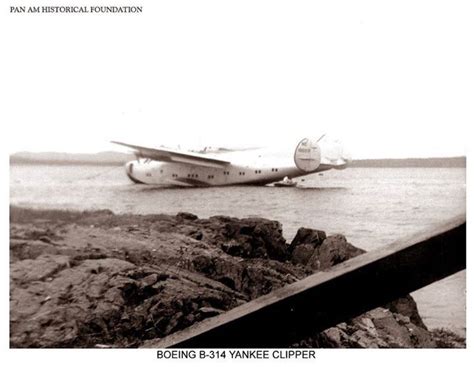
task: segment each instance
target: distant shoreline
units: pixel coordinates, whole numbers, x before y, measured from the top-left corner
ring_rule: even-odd
[[[10,159],[10,165],[41,165],[64,166],[116,166],[118,167],[123,165],[127,162],[103,161],[87,161],[73,160],[69,161],[65,160],[64,161],[60,160],[24,160],[22,159],[18,160],[14,159]]]
[[[131,160],[135,159],[134,155],[114,152],[103,152],[95,154],[78,154],[56,153],[17,153],[10,156],[10,165],[52,165],[56,166],[75,165],[100,166],[121,166]],[[354,160],[348,167],[363,168],[420,168],[424,167],[443,168],[466,168],[466,157],[444,157],[442,158],[414,158],[392,159],[366,159]]]
[[[379,168],[414,168],[419,167],[448,168],[466,168],[466,157],[444,157],[442,158],[416,158],[394,159],[371,159],[355,160],[351,163],[350,167]]]

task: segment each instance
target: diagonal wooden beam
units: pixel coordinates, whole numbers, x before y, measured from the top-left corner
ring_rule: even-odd
[[[357,257],[333,267],[325,272],[320,272],[247,303],[218,316],[208,319],[189,328],[171,335],[158,342],[156,347],[195,348],[268,348],[287,347],[296,341],[368,311],[466,268],[466,217],[462,215],[430,229]]]

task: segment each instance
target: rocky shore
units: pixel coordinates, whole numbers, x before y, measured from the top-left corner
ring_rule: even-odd
[[[10,207],[10,347],[151,347],[157,340],[202,320],[214,316],[317,271],[321,271],[364,252],[348,243],[343,235],[326,236],[323,231],[301,228],[290,244],[283,238],[281,223],[261,218],[235,218],[219,216],[201,220],[189,212],[176,215],[116,215],[108,210],[81,212],[38,210]],[[295,347],[353,348],[402,347],[415,348],[454,347],[465,348],[465,340],[446,330],[428,330],[419,316],[415,301],[408,295],[400,299],[300,341]]]

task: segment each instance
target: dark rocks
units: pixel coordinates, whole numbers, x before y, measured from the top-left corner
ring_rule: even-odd
[[[333,235],[326,238],[325,232],[319,231],[313,231],[302,227],[298,232],[299,239],[292,242],[293,249],[291,256],[291,261],[295,264],[300,264],[313,271],[325,270],[337,264],[359,255],[366,251],[355,247],[348,243],[345,237],[341,235]]]
[[[296,346],[311,346],[337,348],[432,348],[436,346],[433,338],[428,331],[411,323],[407,317],[399,314],[393,313],[386,309],[380,307],[353,319],[330,328],[312,338],[303,341]]]
[[[234,241],[229,241],[231,242],[224,243],[221,245],[221,249],[226,253],[232,256],[238,256],[248,258],[252,256],[252,250],[253,250],[252,246],[249,242],[245,242],[241,243]]]
[[[302,227],[298,229],[298,230],[296,235],[292,241],[290,245],[290,252],[297,246],[301,244],[311,244],[315,247],[319,246],[326,238],[326,232]]]
[[[98,346],[132,347],[153,345],[152,341],[173,333],[300,279],[312,272],[323,270],[364,252],[347,242],[344,236],[326,236],[324,232],[301,228],[290,246],[283,237],[281,223],[260,218],[240,219],[220,216],[202,220],[189,213],[181,213],[176,216],[158,215],[114,215],[107,211],[83,213],[51,211],[12,210],[10,253],[10,346],[15,347],[91,347]],[[445,345],[460,346],[463,342],[442,332],[434,341],[430,332],[424,327],[412,298],[405,297],[301,341],[297,346],[318,347],[424,347],[442,344],[445,336],[448,340]]]
[[[431,331],[430,335],[431,334],[436,344],[436,348],[466,348],[466,341],[465,339],[450,331],[442,328],[440,330],[439,328]]]
[[[239,253],[244,254],[248,257],[267,257],[271,259],[282,261],[286,260],[289,256],[288,249],[286,242],[282,235],[282,228],[280,222],[266,220],[261,218],[248,218],[240,220],[236,220],[231,218],[226,218],[223,234],[227,240],[231,239],[235,249],[235,244],[240,244],[242,249]]]
[[[214,264],[213,259],[204,255],[199,255],[201,256],[196,256],[192,261],[193,266],[196,271],[202,273],[209,275],[213,273],[215,268]]]
[[[191,231],[188,235],[192,238],[196,240],[201,241],[203,238],[203,234],[202,232],[198,230],[199,231]]]
[[[409,317],[410,322],[424,329],[427,329],[419,314],[416,302],[410,295],[398,299],[392,302],[386,306],[391,312],[397,313]]]
[[[197,219],[199,217],[191,213],[185,212],[180,212],[175,216],[180,219],[193,221]]]
[[[341,235],[334,235],[326,238],[321,245],[317,247],[306,265],[313,270],[324,270],[361,254],[365,253],[365,251],[355,247],[349,243],[347,241],[345,237]]]
[[[202,318],[206,318],[215,316],[220,314],[224,312],[225,311],[221,310],[211,307],[201,307],[198,311]]]
[[[301,244],[294,249],[291,256],[291,260],[293,264],[297,264],[306,265],[312,256],[315,251],[314,245],[310,244]]]

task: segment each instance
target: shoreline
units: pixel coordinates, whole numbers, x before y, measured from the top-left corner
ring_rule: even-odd
[[[163,337],[207,318],[214,316],[278,288],[365,252],[348,243],[343,235],[326,236],[323,231],[300,229],[291,243],[282,237],[281,223],[261,218],[235,218],[220,216],[201,219],[191,213],[145,215],[123,214],[117,215],[108,210],[88,211],[70,211],[29,209],[10,206],[10,274],[11,292],[10,311],[10,347],[97,347],[104,345],[115,347],[148,347]],[[408,296],[298,342],[300,347],[409,347],[452,347],[465,348],[465,339],[445,330],[428,330],[419,316],[415,301]]]

